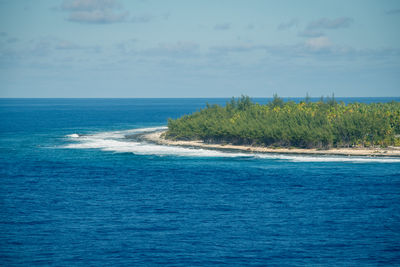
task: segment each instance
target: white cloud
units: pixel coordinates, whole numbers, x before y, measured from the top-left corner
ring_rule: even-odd
[[[115,0],[65,0],[62,5],[62,9],[66,10],[75,11],[86,11],[99,10],[110,9],[119,8],[122,6]]]
[[[312,38],[306,41],[306,45],[307,47],[312,49],[313,50],[321,50],[329,48],[332,46],[332,43],[327,37],[323,36],[319,36],[321,37]]]
[[[101,24],[110,23],[123,22],[127,19],[129,12],[121,10],[123,6],[115,0],[65,0],[61,6],[62,10],[69,12],[68,20],[72,22]]]
[[[94,10],[92,11],[86,11],[72,12],[69,17],[68,20],[76,22],[91,23],[97,23],[101,24],[104,23],[104,24],[108,23],[123,22],[127,17],[129,12],[125,12],[117,14],[114,13],[106,10]]]
[[[304,30],[303,30],[298,33],[298,36],[305,37],[317,37],[315,38],[321,37],[325,35],[325,30],[333,30],[342,28],[346,28],[350,27],[353,22],[353,19],[348,17],[340,17],[335,19],[321,18],[317,20],[312,21],[306,26]],[[318,40],[323,40],[323,38],[321,39],[315,39]]]
[[[331,29],[346,28],[348,27],[353,23],[353,19],[348,17],[339,17],[341,18],[334,19],[322,18],[311,22],[307,25],[307,29],[311,30],[320,29]]]

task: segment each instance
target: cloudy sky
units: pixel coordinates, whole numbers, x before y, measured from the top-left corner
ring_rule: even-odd
[[[378,0],[287,1],[183,0],[136,0],[59,0],[0,0],[0,97],[229,97],[244,94],[254,97],[270,97],[274,93],[284,96],[303,96],[307,93],[316,97],[333,93],[337,96],[400,96],[400,1]]]

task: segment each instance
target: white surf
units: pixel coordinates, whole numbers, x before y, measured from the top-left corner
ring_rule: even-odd
[[[150,128],[142,128],[119,131],[110,131],[91,134],[81,134],[75,133],[66,135],[70,143],[63,146],[63,148],[78,149],[99,149],[105,151],[109,151],[117,153],[131,153],[141,155],[174,156],[191,157],[227,157],[231,158],[240,157],[263,159],[282,160],[296,162],[342,162],[365,163],[381,162],[382,163],[400,163],[400,158],[378,157],[335,156],[307,155],[274,154],[262,153],[245,153],[205,149],[163,145],[154,144],[144,141],[138,141],[127,137],[131,135],[154,132],[167,129],[167,127],[154,127]]]

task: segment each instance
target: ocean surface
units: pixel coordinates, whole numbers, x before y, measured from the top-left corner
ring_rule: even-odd
[[[228,99],[0,99],[0,266],[24,265],[95,266],[170,265],[174,266],[247,265],[290,266],[312,265],[335,266],[400,265],[400,158],[391,158],[251,154],[235,152],[162,146],[143,142],[136,138],[138,134],[163,129],[169,118],[176,118],[203,108],[206,102],[224,104]],[[353,98],[337,100],[367,102],[399,100],[399,98]],[[267,99],[255,99],[262,104]]]

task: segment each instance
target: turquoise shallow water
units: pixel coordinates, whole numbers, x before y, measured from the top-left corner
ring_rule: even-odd
[[[165,126],[168,117],[175,118],[204,107],[206,102],[223,104],[227,99],[0,99],[0,206],[0,265],[131,265],[135,264],[184,266],[191,265],[361,265],[400,265],[400,160],[362,157],[322,157],[252,154],[157,146],[126,137]],[[393,100],[392,99],[355,99],[368,102]]]

